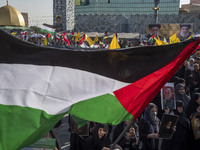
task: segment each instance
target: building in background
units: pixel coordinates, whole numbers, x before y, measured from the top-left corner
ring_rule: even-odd
[[[195,13],[193,14],[198,13],[200,13],[200,0],[191,0],[190,3],[191,4],[186,4],[181,6],[180,11],[180,13]]]
[[[0,7],[0,28],[2,28],[8,32],[13,33],[15,33],[12,35],[18,34],[16,33],[20,34],[22,30],[23,31],[25,30],[28,31],[32,29],[28,28],[28,13],[21,13],[20,11],[13,7],[8,4],[8,2],[7,1],[7,5],[2,7]]]
[[[146,14],[146,15],[150,14],[154,14],[153,7],[154,9],[154,0],[75,0],[75,16],[76,16],[80,14],[82,15],[87,14],[100,14],[98,15],[104,14],[119,15],[123,14],[128,17],[128,16],[133,15],[140,14],[138,15]],[[174,14],[178,15],[179,14],[179,10],[180,0],[160,0],[159,9],[160,7],[159,14]]]
[[[73,30],[74,28],[74,0],[53,0],[53,26],[55,27],[57,32],[68,30]]]
[[[25,22],[23,17],[19,10],[18,10],[15,8],[7,4],[7,5],[0,8],[0,26],[16,26],[23,27],[25,26]]]
[[[190,0],[190,3],[193,4],[200,4],[200,0]]]
[[[21,13],[23,17],[25,22],[25,26],[28,27],[29,25],[29,20],[28,13],[25,13],[23,12]]]

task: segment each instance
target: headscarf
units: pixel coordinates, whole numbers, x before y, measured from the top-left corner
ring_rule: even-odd
[[[92,141],[96,149],[102,149],[100,148],[105,147],[109,145],[110,143],[107,142],[107,138],[108,130],[109,129],[107,125],[103,124],[97,124],[97,125],[94,130],[94,132],[92,136]],[[106,130],[106,133],[100,140],[98,134],[99,128],[102,128]]]
[[[194,93],[193,93],[191,97],[191,101],[189,102],[188,107],[186,111],[186,114],[189,116],[191,116],[191,114],[196,112],[196,110],[199,106],[198,102],[197,104],[197,100],[200,96],[200,93],[198,92]]]
[[[186,96],[186,92],[183,94],[182,95],[179,91],[181,87],[182,89],[182,86],[185,90],[185,86],[183,84],[179,83],[178,83],[175,88],[175,94],[176,100],[181,100],[184,104],[184,110],[185,112],[190,101],[190,98],[187,94]]]
[[[183,107],[184,109],[184,103],[180,100],[176,100],[176,109],[174,110],[174,114],[180,116],[185,113],[184,112],[184,111],[181,113],[178,112],[177,108],[179,107]]]
[[[150,112],[151,108],[156,107],[157,109],[157,106],[155,104],[151,103],[146,107],[146,108],[144,112],[144,117],[145,123],[146,121],[149,125],[149,131],[150,135],[152,133],[158,133],[159,131],[159,122],[160,122],[156,114],[155,120],[154,118],[153,120],[150,115]],[[151,139],[152,148],[154,149],[155,147],[155,139]]]

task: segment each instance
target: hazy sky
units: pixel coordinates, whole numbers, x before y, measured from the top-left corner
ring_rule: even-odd
[[[14,7],[20,11],[21,12],[26,12],[31,16],[46,16],[51,15],[52,17],[53,13],[53,0],[8,0],[8,4]],[[0,0],[0,7],[1,7],[7,4],[6,1],[7,0]]]
[[[8,0],[9,5],[13,6],[21,12],[27,12],[30,18],[33,22],[36,22],[36,20],[44,20],[43,16],[47,17],[46,20],[48,23],[52,22],[53,12],[53,0]],[[5,6],[6,4],[6,0],[0,0],[0,7]],[[189,0],[180,0],[181,4],[187,4],[191,1]],[[31,22],[30,23],[31,25]]]

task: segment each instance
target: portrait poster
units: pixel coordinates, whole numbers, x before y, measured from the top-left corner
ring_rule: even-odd
[[[75,6],[80,6],[80,1],[82,0],[75,0]]]
[[[62,16],[61,15],[57,15],[56,17],[56,21],[55,25],[56,29],[57,32],[62,31]]]
[[[193,115],[192,113],[191,122],[191,123],[194,135],[195,140],[200,139],[200,113],[194,113]]]
[[[80,6],[89,5],[90,3],[90,1],[88,0],[75,0],[75,6]]]
[[[161,90],[161,104],[162,110],[167,109],[167,107],[171,110],[176,109],[175,93],[174,84],[175,83],[166,83]]]
[[[158,135],[159,133],[159,138],[167,139],[171,139],[172,135],[173,136],[174,131],[173,127],[174,129],[174,125],[175,127],[178,119],[178,116],[176,115],[163,114],[160,127],[159,131]]]
[[[160,38],[164,38],[169,39],[169,37],[170,37],[176,33],[177,34],[181,33],[180,32],[180,26],[183,24],[156,24],[161,26],[157,26],[159,27],[158,31],[157,31]],[[148,24],[147,27],[147,34],[151,34],[151,30],[150,27],[154,26],[152,25],[154,24]],[[193,24],[191,23],[186,23],[192,27],[189,29],[189,32],[193,32]]]

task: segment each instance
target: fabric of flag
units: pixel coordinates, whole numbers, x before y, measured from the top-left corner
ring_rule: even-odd
[[[104,40],[108,38],[107,36],[104,36],[103,39]]]
[[[71,46],[72,46],[72,43],[69,35],[67,38]]]
[[[176,43],[180,42],[180,39],[178,38],[176,33],[172,35],[169,39],[170,44]]]
[[[70,41],[69,41],[65,32],[63,32],[63,37],[64,41],[68,44],[69,47],[70,45]]]
[[[53,34],[55,34],[56,30],[56,29],[48,27],[44,25],[42,25],[41,30],[41,32]]]
[[[88,48],[90,47],[86,45],[84,41],[83,40],[82,44],[78,45],[82,48]]]
[[[45,36],[43,43],[44,47],[45,46],[49,43],[47,41],[47,37]]]
[[[12,32],[11,34],[15,36],[17,33],[18,32]]]
[[[96,37],[94,39],[94,43],[98,42],[99,41],[98,36],[97,34]]]
[[[5,150],[10,150],[22,148],[35,142],[48,132],[63,116],[67,112],[79,118],[102,123],[117,124],[125,120],[129,120],[136,119],[164,85],[172,76],[189,56],[192,54],[200,42],[196,37],[189,40],[171,45],[136,47],[115,50],[95,49],[78,49],[71,47],[67,49],[57,49],[49,47],[43,47],[22,41],[1,30],[0,31],[0,69],[1,73],[0,80],[1,82],[0,87],[0,149]]]
[[[60,40],[60,37],[57,33],[56,35],[56,39],[59,40]]]
[[[120,47],[120,46],[117,40],[116,35],[116,33],[113,37],[113,38],[108,48],[109,49],[119,49]]]
[[[90,46],[94,44],[94,42],[86,33],[85,35],[85,41],[87,41],[89,45]]]
[[[156,38],[153,38],[156,40],[155,45],[167,45],[168,43]]]
[[[51,41],[52,39],[53,41],[52,35],[48,33],[47,35],[47,39]]]
[[[28,34],[27,33],[27,31],[23,31],[19,34],[22,35]]]
[[[155,37],[157,37],[153,34],[148,40],[148,44],[149,43],[152,45],[156,44],[155,43]]]
[[[164,36],[163,41],[166,43],[168,43],[166,38]]]
[[[51,36],[51,34],[48,33],[47,36],[48,40]]]
[[[78,32],[76,36],[75,41],[76,43],[80,41],[80,32]]]
[[[82,38],[80,40],[79,45],[81,45],[85,39],[85,33]]]

